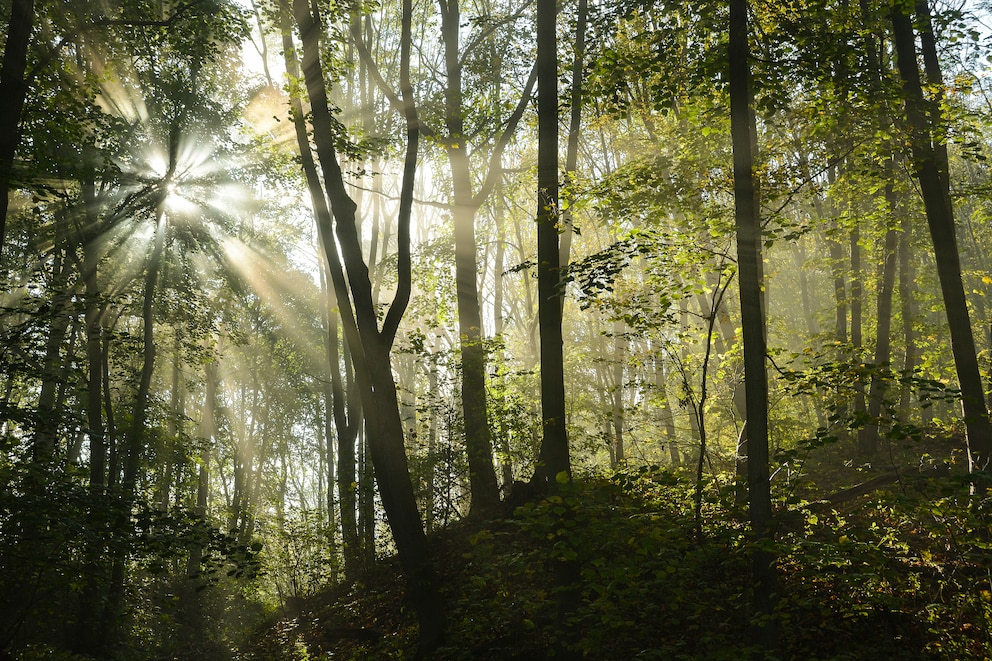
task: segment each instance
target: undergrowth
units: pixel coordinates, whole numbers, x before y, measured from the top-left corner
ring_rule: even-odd
[[[867,500],[831,507],[822,502],[779,502],[777,623],[781,641],[777,650],[763,650],[748,642],[752,621],[748,574],[749,536],[742,514],[727,497],[711,492],[704,508],[704,537],[696,540],[691,501],[692,482],[681,475],[651,468],[604,477],[589,477],[563,486],[557,495],[517,508],[509,517],[491,522],[463,522],[433,537],[440,586],[450,608],[446,644],[430,657],[441,660],[566,658],[571,659],[987,659],[992,651],[992,499],[968,496],[964,482],[948,477],[904,482]],[[311,601],[300,617],[283,620],[265,632],[244,655],[244,659],[412,659],[416,638],[415,620],[405,605],[395,564],[390,564],[363,585],[328,593]]]

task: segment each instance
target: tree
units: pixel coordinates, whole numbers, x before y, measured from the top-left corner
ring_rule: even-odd
[[[504,85],[503,76],[493,75],[492,67],[508,59],[495,36],[498,28],[511,25],[518,20],[526,7],[514,8],[504,16],[491,12],[488,25],[480,25],[478,31],[463,43],[463,24],[459,0],[441,0],[438,4],[440,14],[443,58],[443,130],[422,118],[421,129],[425,136],[443,146],[451,175],[451,207],[455,245],[456,293],[462,365],[462,405],[466,454],[468,459],[472,511],[487,512],[500,500],[492,457],[493,451],[486,390],[486,355],[478,281],[478,259],[476,225],[478,212],[490,197],[503,175],[502,159],[529,104],[536,75],[531,72],[512,111],[503,119],[501,92]],[[399,98],[385,81],[362,36],[352,21],[352,36],[374,79],[395,110],[402,110]],[[472,106],[474,90],[467,89],[464,84],[471,74],[494,87],[493,99],[482,95],[483,110]],[[475,184],[475,155],[484,162],[480,184]],[[421,103],[417,111],[422,117],[429,104]]]
[[[368,272],[356,228],[356,205],[348,195],[338,159],[332,120],[320,58],[319,11],[304,0],[294,0],[292,9],[302,40],[302,65],[311,112],[314,146],[323,174],[323,191],[310,190],[313,198],[326,196],[340,252],[334,242],[326,214],[318,214],[319,230],[327,258],[362,399],[372,461],[381,498],[406,576],[409,591],[418,615],[421,650],[428,651],[440,643],[444,628],[444,609],[433,580],[433,568],[408,469],[398,400],[390,364],[390,350],[410,295],[410,221],[419,129],[409,78],[411,9],[409,0],[404,4],[401,76],[407,142],[398,225],[398,290],[379,330]],[[310,149],[309,144],[300,144],[301,150]]]
[[[924,95],[917,55],[913,22],[906,6],[895,5],[890,15],[898,69],[902,85],[913,173],[918,181],[926,212],[951,339],[951,346],[961,391],[970,467],[971,471],[984,471],[992,458],[992,431],[961,274],[961,267],[956,238],[953,206],[950,195],[947,153],[940,136],[941,110],[940,97],[928,102]],[[932,75],[927,78],[931,84],[942,85],[932,39],[924,38],[924,49],[924,58]],[[917,19],[926,26],[930,24],[928,5],[924,2],[917,5]]]
[[[537,253],[541,372],[541,409],[543,432],[539,461],[532,482],[545,490],[555,489],[557,476],[564,474],[570,479],[571,471],[565,420],[565,401],[562,326],[562,282],[559,245],[557,48],[556,7],[554,0],[539,0],[537,6],[538,139]]]
[[[7,30],[7,38],[0,73],[0,255],[2,255],[5,243],[10,188],[14,159],[20,136],[19,127],[27,90],[26,72],[28,47],[34,23],[34,0],[13,0]]]
[[[776,642],[773,628],[767,619],[772,613],[775,588],[774,555],[763,545],[772,537],[768,442],[768,389],[765,362],[766,348],[763,297],[759,192],[755,174],[756,133],[750,78],[750,51],[748,41],[748,0],[730,0],[729,79],[734,166],[734,192],[738,255],[738,275],[740,291],[746,398],[748,504],[752,533],[756,546],[752,553],[752,577],[754,584],[754,600],[760,640],[765,650],[774,649]]]
[[[325,305],[327,322],[326,350],[330,372],[330,410],[324,414],[333,420],[338,444],[338,482],[345,576],[347,581],[357,580],[362,557],[356,512],[356,454],[355,447],[361,415],[361,400],[358,389],[352,378],[353,371],[348,357],[344,360],[347,383],[342,379],[339,345],[339,314],[335,312],[337,300],[333,285],[327,288]],[[328,228],[332,223],[329,208],[323,195],[318,172],[309,143],[302,102],[296,93],[290,96],[290,111],[300,152],[301,164],[319,228]],[[289,13],[284,11],[280,13],[283,50],[287,73],[292,81],[300,79],[299,62],[294,50]],[[327,248],[321,244],[322,255]],[[325,261],[331,258],[324,254]]]

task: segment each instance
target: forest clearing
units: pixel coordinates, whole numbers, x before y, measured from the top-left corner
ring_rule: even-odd
[[[0,659],[307,661],[313,659],[992,659],[992,302],[992,26],[988,3],[838,1],[454,0],[0,0],[0,459]]]

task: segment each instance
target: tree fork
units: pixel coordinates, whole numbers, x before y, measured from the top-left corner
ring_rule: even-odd
[[[391,371],[389,354],[397,323],[405,308],[409,294],[409,218],[412,200],[412,184],[419,131],[411,98],[404,98],[408,143],[403,179],[405,203],[401,204],[399,221],[398,292],[384,320],[383,332],[379,332],[367,265],[363,259],[356,224],[356,205],[347,193],[335,146],[331,116],[319,54],[319,12],[306,0],[293,0],[292,7],[302,40],[303,72],[311,108],[314,141],[333,218],[336,238],[341,247],[339,254],[325,216],[318,227],[342,314],[342,319],[362,397],[373,467],[382,502],[394,539],[420,627],[420,654],[425,654],[440,644],[445,624],[444,605],[434,585],[432,561],[410,478],[403,441],[403,427],[399,415],[397,394]],[[401,63],[404,81],[409,74],[411,1],[404,0]],[[311,189],[312,193],[324,196],[325,192]],[[301,149],[311,149],[307,143],[300,145]]]

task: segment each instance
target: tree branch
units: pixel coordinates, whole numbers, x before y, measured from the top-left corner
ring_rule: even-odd
[[[102,19],[95,21],[89,25],[71,32],[56,43],[35,65],[25,77],[25,85],[29,86],[32,80],[57,57],[63,47],[68,43],[73,41],[88,29],[107,26],[130,27],[170,27],[181,18],[186,12],[202,2],[202,0],[192,0],[182,5],[168,18],[156,21],[148,20]]]
[[[537,64],[535,63],[518,103],[508,120],[505,129],[499,138],[490,158],[490,162],[486,179],[479,191],[473,198],[473,204],[480,206],[496,186],[503,170],[499,165],[503,152],[508,145],[532,97],[533,91],[537,78]]]

